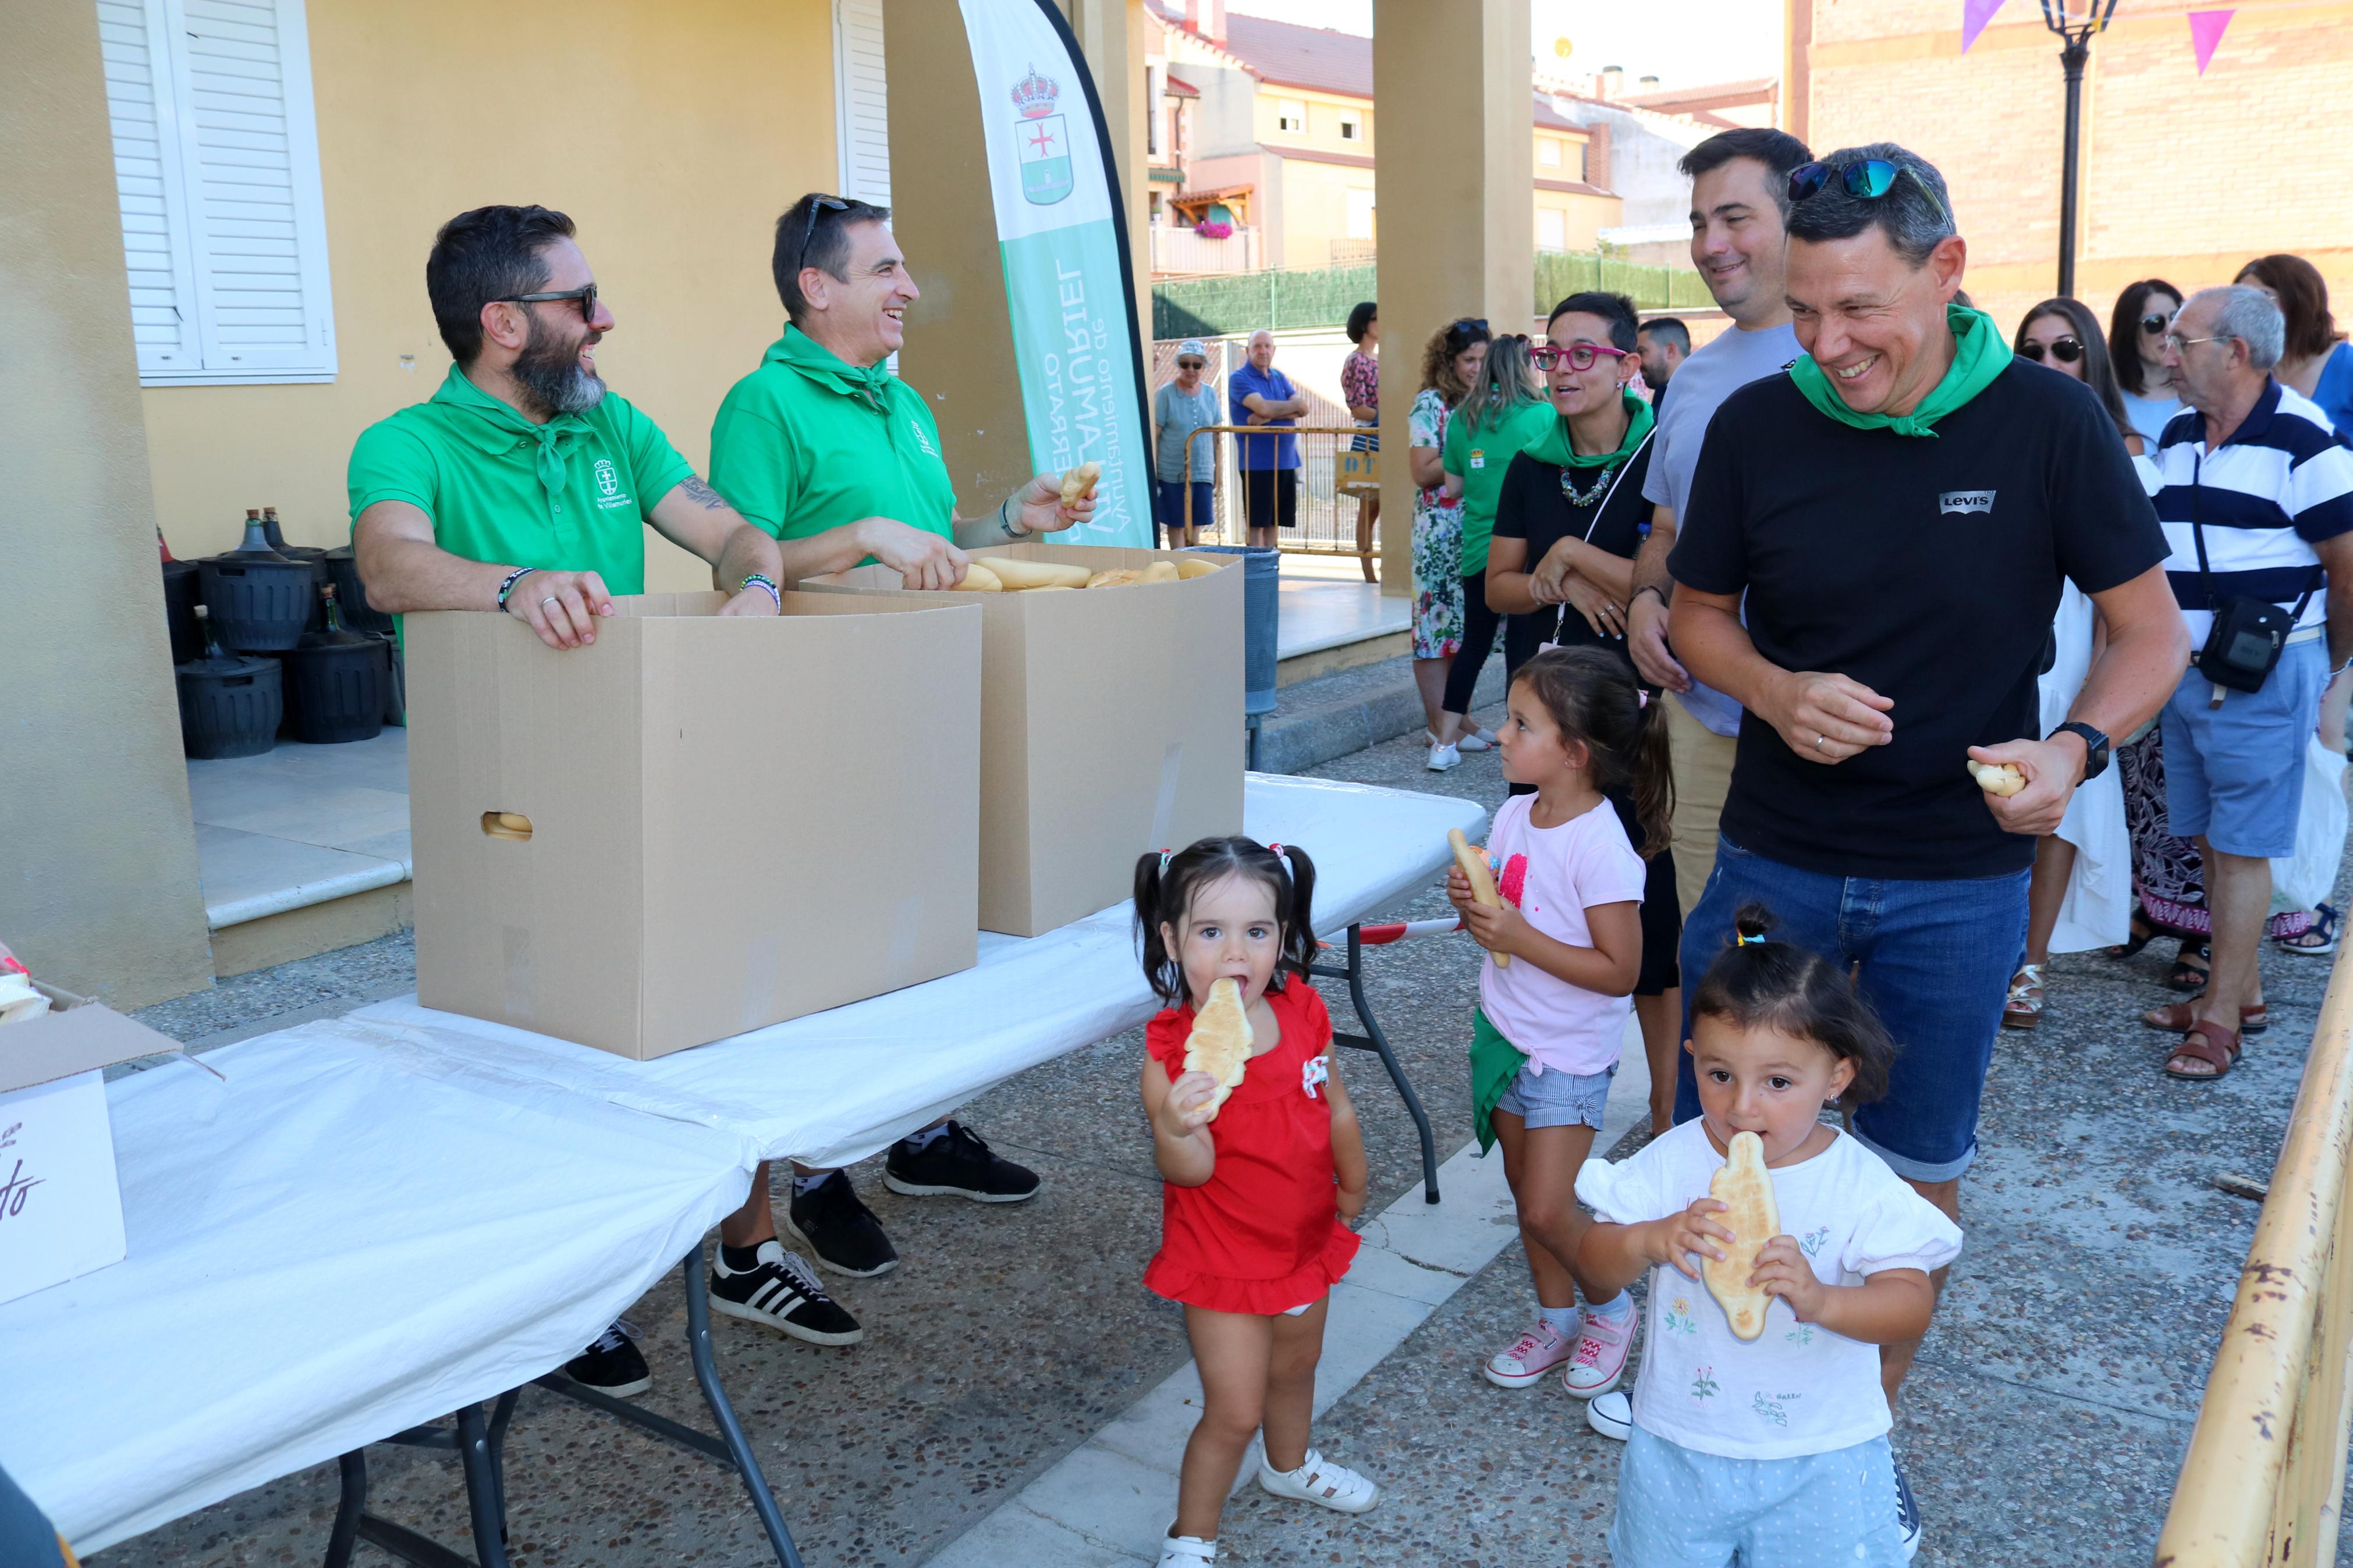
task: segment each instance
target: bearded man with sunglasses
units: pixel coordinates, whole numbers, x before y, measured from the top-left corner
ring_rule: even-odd
[[[1853,1134],[1937,1207],[1958,1218],[1957,1183],[1974,1158],[1978,1105],[2011,974],[2022,952],[2034,840],[2056,827],[2078,783],[2107,765],[2109,741],[2150,719],[2179,683],[2189,649],[2164,570],[2168,542],[2107,415],[2082,384],[2018,359],[1986,314],[1955,303],[1967,259],[1941,174],[1908,150],[1885,142],[1842,150],[1791,173],[1785,289],[1805,358],[1728,396],[1708,430],[1669,567],[1676,582],[1670,630],[1683,664],[1745,708],[1715,872],[1687,922],[1681,962],[1700,973],[1731,936],[1735,910],[1753,900],[1772,908],[1784,937],[1849,967],[1900,1046],[1886,1098],[1854,1113]],[[2039,737],[2037,674],[2064,578],[2089,594],[2109,628],[2066,723]],[[2015,764],[2026,784],[2008,798],[1981,790],[1965,767],[1969,762]],[[1917,1342],[1883,1347],[1883,1381],[1891,1408]],[[1699,1114],[1688,1056],[1678,1091],[1677,1120]]]

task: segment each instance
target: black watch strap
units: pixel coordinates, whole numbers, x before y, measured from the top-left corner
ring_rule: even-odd
[[[2081,721],[2068,721],[2052,731],[2052,737],[2062,732],[2073,732],[2084,739],[2087,751],[2084,779],[2088,781],[2100,775],[2107,767],[2111,759],[2111,742],[2109,737],[2091,725]]]

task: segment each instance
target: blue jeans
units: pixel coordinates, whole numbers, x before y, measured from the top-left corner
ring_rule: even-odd
[[[2010,980],[2025,939],[2031,869],[1984,879],[1927,880],[1850,878],[1803,870],[1749,853],[1725,837],[1697,908],[1686,918],[1681,951],[1684,1004],[1683,1038],[1691,1037],[1691,1003],[1703,975],[1732,937],[1735,912],[1744,904],[1762,901],[1777,918],[1772,938],[1812,949],[1842,969],[1860,963],[1859,987],[1896,1043],[1887,1097],[1855,1110],[1852,1131],[1901,1176],[1923,1184],[1956,1179],[1974,1161],[1978,1108]],[[1675,1120],[1680,1123],[1700,1114],[1693,1061],[1687,1051],[1679,1058]]]
[[[1216,522],[1214,508],[1215,485],[1213,481],[1197,480],[1189,482],[1155,480],[1155,508],[1160,527],[1174,531],[1187,528],[1186,490],[1191,489],[1191,527],[1198,529],[1214,527]]]

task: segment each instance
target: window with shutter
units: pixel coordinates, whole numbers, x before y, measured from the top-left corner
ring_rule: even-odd
[[[332,380],[336,367],[322,203],[302,0],[97,0],[139,369],[146,385]]]
[[[882,0],[835,0],[837,143],[839,151],[839,195],[885,206],[891,202],[890,156],[882,6]]]

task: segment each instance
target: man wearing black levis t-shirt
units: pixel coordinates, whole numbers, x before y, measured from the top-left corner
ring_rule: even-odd
[[[2162,569],[2168,544],[2111,424],[2084,385],[2012,354],[1984,314],[1953,305],[1967,258],[1939,174],[1904,148],[1880,144],[1841,151],[1790,174],[1787,289],[1804,359],[1728,396],[1709,428],[1673,554],[1672,644],[1694,677],[1737,699],[1745,710],[1715,871],[1687,922],[1682,963],[1696,977],[1726,942],[1737,906],[1761,900],[1779,919],[1778,934],[1850,964],[1900,1046],[1888,1098],[1856,1113],[1854,1131],[1925,1195],[1957,1218],[1957,1182],[1973,1159],[1978,1107],[2009,979],[2021,951],[2035,837],[2054,830],[2077,784],[2107,765],[2110,735],[2127,733],[2155,713],[2185,668],[2189,647]],[[2109,630],[2066,726],[2038,736],[2036,677],[2064,577],[2093,596]],[[1966,769],[1970,761],[2015,763],[2027,785],[2006,799],[1982,791]],[[1891,1344],[1882,1355],[1891,1401],[1914,1347]],[[1678,1118],[1698,1110],[1686,1057]]]

